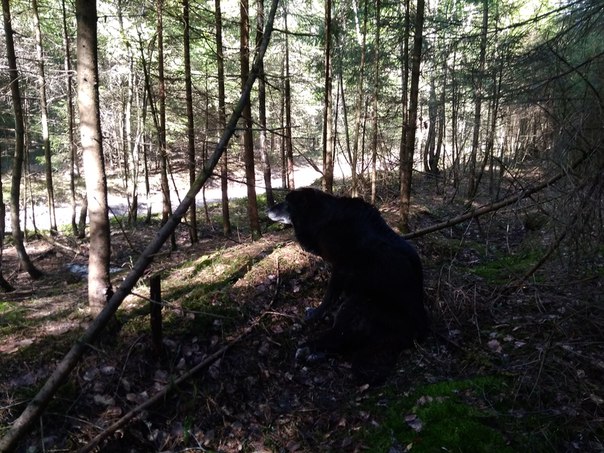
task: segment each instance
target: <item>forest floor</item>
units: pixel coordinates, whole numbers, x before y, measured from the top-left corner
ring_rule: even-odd
[[[528,210],[518,207],[412,240],[425,264],[427,302],[432,316],[434,335],[401,356],[396,370],[377,386],[353,377],[350,366],[338,358],[307,364],[295,362],[296,347],[312,333],[303,322],[305,307],[319,304],[330,272],[322,261],[300,250],[290,230],[266,223],[263,238],[253,243],[245,234],[244,204],[233,202],[234,221],[242,225],[233,240],[221,236],[219,222],[204,223],[200,242],[189,246],[186,228],[179,227],[176,252],[165,248],[116,314],[119,322],[83,358],[18,451],[72,451],[82,448],[116,421],[216,351],[222,351],[217,359],[105,438],[99,451],[116,452],[184,451],[304,452],[349,451],[389,452],[604,451],[604,308],[602,304],[604,259],[568,265],[563,258],[550,260],[520,286],[514,284],[545,252],[552,237],[546,225],[528,226]],[[18,415],[91,320],[86,304],[86,282],[67,265],[87,263],[87,244],[60,235],[61,248],[44,239],[30,240],[26,247],[45,277],[35,282],[19,270],[14,248],[6,247],[2,264],[5,276],[18,290],[0,296],[0,434]],[[412,231],[454,216],[465,208],[439,194],[432,179],[415,181]],[[158,224],[116,230],[112,237],[114,283],[118,285],[142,248],[154,238]],[[149,275],[161,274],[163,309],[163,350],[153,347],[149,324]],[[393,190],[383,189],[380,210],[393,226],[397,210]],[[219,207],[210,206],[210,215],[218,215]]]

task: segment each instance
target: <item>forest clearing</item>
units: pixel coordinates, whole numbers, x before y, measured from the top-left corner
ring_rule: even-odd
[[[520,2],[510,0],[292,1],[205,0],[114,2],[102,0],[2,0],[4,29],[0,37],[3,66],[0,81],[0,451],[215,452],[600,452],[604,451],[604,3],[600,0]],[[355,360],[341,354],[300,353],[319,333],[330,330],[351,306],[359,310],[348,319],[373,333],[387,325],[411,342],[399,355],[377,341],[374,373],[359,373]],[[298,201],[314,218],[313,238],[289,215],[270,217],[295,228],[271,222],[265,213],[302,185],[322,189],[305,193],[357,207],[384,228],[364,229],[344,215]],[[415,306],[431,321],[427,339],[398,327],[425,332],[425,316],[393,319],[382,286],[415,287]],[[309,311],[331,297],[340,310],[309,323]],[[382,257],[402,248],[411,264]],[[367,351],[369,337],[362,337],[352,348]],[[367,263],[355,251],[367,249]]]

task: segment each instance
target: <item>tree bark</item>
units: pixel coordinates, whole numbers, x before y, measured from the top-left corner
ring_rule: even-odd
[[[110,229],[107,200],[107,186],[103,153],[98,86],[97,37],[97,13],[95,0],[76,0],[77,34],[77,66],[78,88],[78,104],[80,119],[80,129],[90,225],[90,238],[88,288],[89,305],[93,312],[100,312],[107,302],[112,293],[109,275],[110,247]]]
[[[380,0],[376,0],[376,30],[374,75],[372,125],[372,143],[371,141],[372,153],[371,190],[371,203],[375,203],[376,199],[377,183],[377,164],[378,142],[378,106],[380,71],[379,59],[380,45]]]
[[[243,157],[245,168],[245,172],[248,198],[247,205],[248,218],[252,237],[256,238],[261,236],[255,186],[255,175],[254,148],[252,130],[253,125],[251,114],[251,100],[249,99],[243,110],[242,117],[244,122],[243,141]],[[243,88],[249,75],[249,5],[248,0],[240,0],[240,54],[241,76],[241,83]]]
[[[220,0],[215,0],[216,43],[217,59],[218,91],[218,125],[220,130],[223,130],[226,124],[225,94],[224,58],[222,32],[222,17]],[[225,149],[221,160],[220,169],[221,191],[222,222],[223,228],[223,234],[228,237],[232,234],[230,218],[228,192],[228,149]]]
[[[334,166],[333,131],[333,112],[332,89],[331,47],[332,6],[332,0],[325,0],[325,15],[324,19],[325,23],[324,40],[324,101],[323,124],[323,189],[329,193],[333,193],[333,170]]]
[[[368,18],[367,5],[369,0],[364,0],[363,27],[361,41],[361,52],[359,68],[359,73],[357,95],[355,110],[355,119],[354,130],[353,147],[351,161],[351,195],[356,198],[359,194],[358,171],[358,158],[360,145],[361,129],[361,125],[364,109],[364,81],[365,71],[366,49],[367,22]]]
[[[196,167],[195,136],[192,89],[191,70],[190,45],[189,3],[189,0],[183,0],[183,19],[184,27],[183,34],[185,85],[187,120],[188,154],[188,159],[189,181],[191,185],[194,182],[196,174]],[[189,233],[191,243],[198,242],[196,206],[195,199],[188,213]]]
[[[290,66],[289,61],[290,57],[289,48],[289,37],[287,21],[287,12],[286,10],[284,15],[285,33],[285,45],[284,68],[284,95],[285,142],[285,155],[287,188],[291,190],[295,189],[294,168],[293,150],[292,129],[291,104],[291,95]]]
[[[72,347],[57,366],[55,370],[18,418],[13,423],[0,440],[0,451],[8,451],[13,450],[17,443],[28,431],[44,410],[57,390],[65,381],[69,374],[77,364],[90,345],[109,322],[125,298],[132,290],[166,240],[174,231],[190,206],[195,196],[211,176],[230,139],[236,130],[238,121],[242,113],[244,105],[248,102],[251,90],[258,72],[258,62],[263,59],[271,36],[278,0],[272,0],[271,7],[262,44],[258,52],[253,66],[245,85],[240,98],[213,153],[205,163],[201,172],[188,192],[167,223],[163,225],[152,242],[145,249],[136,262],[133,268],[123,281],[102,312],[98,315],[79,340]]]
[[[168,175],[168,160],[166,130],[166,93],[164,67],[163,23],[163,10],[164,0],[157,0],[156,6],[157,14],[157,32],[158,54],[158,101],[159,107],[158,130],[159,147],[160,175],[162,195],[162,223],[166,222],[172,212],[170,189]],[[176,239],[174,234],[171,238],[171,246],[172,250],[176,250]]]
[[[267,205],[270,207],[275,204],[271,180],[271,166],[267,146],[267,121],[266,98],[266,83],[263,63],[260,68],[260,72],[258,76],[258,103],[259,125],[258,145],[259,151],[261,157],[263,174],[265,186]],[[261,44],[264,24],[264,0],[257,0],[256,40],[256,49]]]
[[[0,288],[6,292],[14,291],[14,287],[4,278],[2,270],[2,261],[4,244],[5,228],[5,216],[6,212],[4,200],[3,196],[3,192],[1,176],[1,167],[0,170]]]
[[[401,207],[400,211],[401,217],[401,228],[405,233],[409,227],[409,222],[411,191],[413,163],[413,159],[417,126],[418,101],[419,87],[419,80],[421,60],[423,24],[424,20],[424,0],[417,0],[417,7],[413,45],[413,50],[411,56],[411,67],[410,90],[408,114],[407,129],[405,136],[403,155],[401,157]]]
[[[480,147],[479,138],[480,140],[481,115],[483,92],[484,76],[486,57],[486,51],[488,24],[488,0],[483,0],[483,17],[481,33],[479,60],[479,67],[477,75],[477,84],[475,92],[475,105],[472,143],[468,173],[468,181],[467,198],[472,199],[476,195],[477,189],[477,180],[476,167],[478,151]]]
[[[38,5],[37,0],[32,0],[32,5],[34,24],[37,56],[38,60],[38,79],[40,98],[41,126],[45,161],[45,168],[46,184],[48,200],[49,222],[51,234],[57,234],[57,228],[55,208],[54,188],[53,186],[51,149],[49,133],[48,118],[48,105],[47,100],[44,55],[42,43],[42,36],[39,18]]]
[[[62,0],[62,17],[63,35],[65,56],[64,57],[64,68],[66,75],[67,111],[67,123],[68,135],[70,171],[70,179],[69,184],[70,188],[71,210],[71,220],[72,234],[77,237],[78,235],[78,226],[76,220],[76,211],[77,207],[76,198],[76,190],[75,186],[77,161],[77,144],[75,140],[74,126],[75,120],[73,101],[72,84],[71,53],[71,49],[67,24],[67,14],[65,0]]]
[[[40,278],[43,274],[40,270],[35,267],[25,249],[20,223],[20,189],[24,159],[25,140],[24,135],[24,120],[19,83],[19,78],[13,36],[9,0],[2,0],[3,16],[6,46],[11,92],[15,122],[15,145],[10,195],[11,227],[16,250],[22,268],[34,279]]]

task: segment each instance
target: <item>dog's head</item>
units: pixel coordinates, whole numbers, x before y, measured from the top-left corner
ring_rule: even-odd
[[[272,220],[281,223],[295,226],[298,220],[303,216],[307,217],[312,216],[321,205],[320,198],[329,196],[317,189],[307,187],[291,191],[286,197],[284,202],[278,204],[269,209],[267,213],[268,217]]]
[[[286,224],[292,224],[291,214],[289,205],[287,201],[278,204],[274,206],[267,211],[267,214],[270,220],[281,223]]]

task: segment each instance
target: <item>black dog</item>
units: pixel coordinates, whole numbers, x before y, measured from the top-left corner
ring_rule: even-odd
[[[332,273],[325,296],[317,309],[309,310],[308,319],[314,321],[322,319],[326,314],[338,309],[333,327],[307,344],[312,353],[330,352],[346,354],[362,367],[382,356],[393,362],[401,349],[411,346],[414,340],[421,340],[428,332],[428,319],[423,302],[423,278],[421,262],[414,248],[388,226],[376,208],[358,198],[336,197],[312,188],[302,188],[289,193],[284,201],[269,210],[268,215],[271,220],[293,225],[297,240],[304,249],[319,256],[332,265]]]

